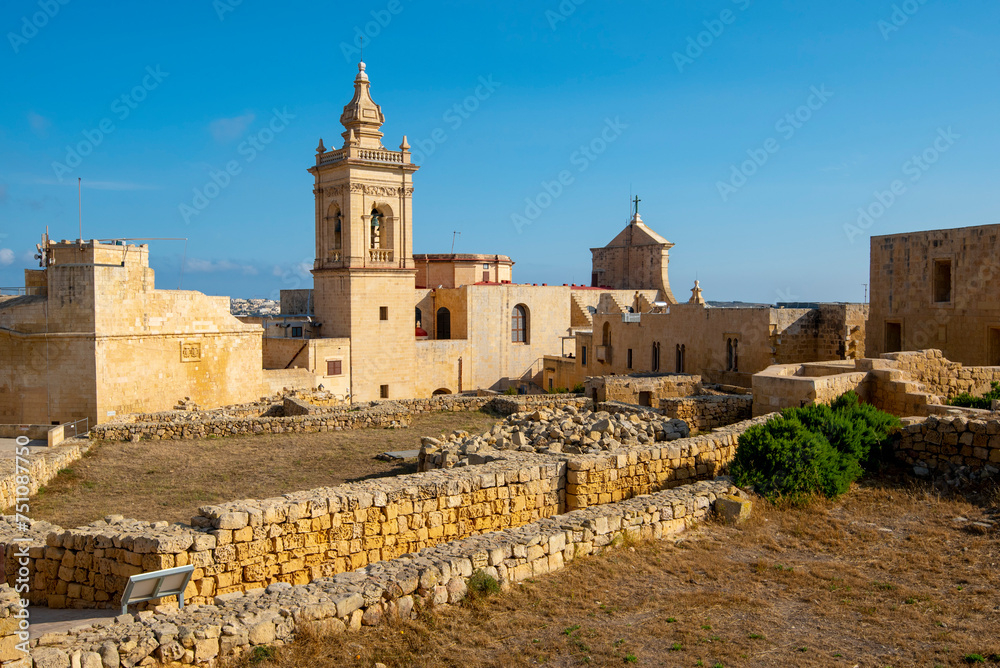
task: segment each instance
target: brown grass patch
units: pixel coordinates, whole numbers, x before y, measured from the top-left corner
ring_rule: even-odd
[[[460,429],[478,433],[489,429],[498,418],[479,412],[446,412],[415,416],[409,429],[364,429],[350,431],[171,441],[109,442],[95,444],[88,454],[58,475],[31,503],[32,518],[74,528],[113,513],[148,521],[189,521],[199,506],[249,498],[267,498],[299,490],[338,485],[344,482],[416,472],[416,461],[385,462],[372,458],[381,452],[420,448],[420,437]]]
[[[975,535],[962,529],[954,517],[981,517],[985,509],[958,500],[941,500],[928,489],[890,483],[866,483],[856,486],[837,502],[818,501],[804,508],[773,508],[758,502],[753,518],[740,528],[709,524],[679,540],[644,543],[576,561],[563,571],[515,587],[511,592],[454,608],[423,611],[419,619],[326,638],[306,634],[291,645],[276,649],[276,659],[252,661],[248,656],[230,664],[237,668],[297,668],[303,666],[371,666],[380,661],[390,667],[663,666],[810,666],[881,667],[966,665],[966,655],[989,656],[1000,651],[1000,597],[997,593],[1000,552],[996,535]]]

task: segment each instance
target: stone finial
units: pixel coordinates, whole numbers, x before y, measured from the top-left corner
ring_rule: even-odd
[[[325,148],[322,138],[320,138],[319,143],[316,149],[316,153],[320,154],[324,153],[326,149]]]
[[[688,303],[695,305],[705,305],[706,303],[702,295],[702,290],[700,287],[700,281],[696,280],[694,287],[692,290],[692,295]]]
[[[409,150],[410,149],[410,145],[408,144],[407,137],[408,136],[404,135],[402,142],[400,146],[401,151],[405,152]]]
[[[375,103],[371,97],[369,77],[366,73],[366,66],[364,62],[360,62],[358,66],[358,74],[354,81],[355,92],[351,101],[345,106],[340,119],[341,124],[346,128],[342,136],[347,140],[352,130],[361,148],[383,148],[380,141],[382,136],[380,129],[385,119],[380,106]]]

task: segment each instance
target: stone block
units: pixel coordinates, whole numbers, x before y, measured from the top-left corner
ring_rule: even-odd
[[[719,517],[727,524],[733,524],[742,522],[750,517],[752,510],[752,502],[749,500],[730,495],[724,495],[716,499],[715,504],[715,510]]]

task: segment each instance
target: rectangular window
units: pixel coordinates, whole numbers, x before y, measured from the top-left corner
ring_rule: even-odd
[[[627,349],[627,369],[633,369],[633,349]]]
[[[933,285],[934,293],[934,301],[937,303],[948,303],[952,301],[952,264],[951,260],[934,260],[934,267]]]
[[[380,321],[386,321],[389,319],[388,312],[388,306],[382,306],[379,311],[380,315]]]
[[[389,398],[389,385],[380,385],[380,397],[384,399]]]
[[[885,322],[885,353],[898,352],[902,350],[902,330],[901,323],[895,322]]]
[[[303,334],[303,327],[291,327],[291,334],[292,338],[302,338]]]
[[[342,375],[342,360],[327,360],[327,376],[338,376]]]
[[[582,365],[586,366],[587,364],[587,347],[582,345],[581,350],[581,361]]]
[[[551,391],[553,388],[554,382],[552,378],[549,378],[548,381],[548,389]]]
[[[489,269],[489,265],[488,263],[484,263],[483,266],[483,270],[487,270]]]

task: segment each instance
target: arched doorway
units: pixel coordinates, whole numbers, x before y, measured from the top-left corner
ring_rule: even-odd
[[[444,307],[438,309],[436,316],[436,338],[440,340],[447,340],[451,338],[450,323],[450,310]]]

